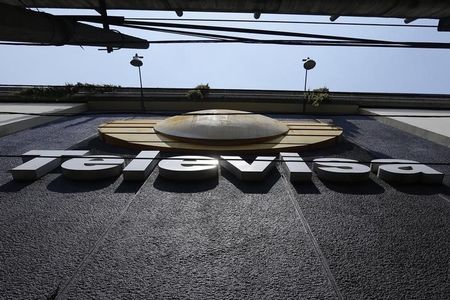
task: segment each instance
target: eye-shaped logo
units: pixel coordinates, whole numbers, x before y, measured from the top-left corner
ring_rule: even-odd
[[[342,129],[329,124],[310,121],[291,121],[283,122],[258,114],[248,112],[231,110],[218,110],[203,110],[175,116],[162,120],[143,119],[119,120],[100,125],[98,131],[103,141],[114,145],[143,150],[147,149],[182,152],[182,151],[233,153],[272,153],[284,151],[297,151],[334,144],[342,134]]]

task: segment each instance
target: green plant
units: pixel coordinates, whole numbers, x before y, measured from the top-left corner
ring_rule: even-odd
[[[63,86],[45,87],[35,87],[19,91],[16,95],[23,97],[30,97],[34,99],[38,99],[42,98],[49,99],[47,98],[53,99],[68,98],[78,93],[82,92],[90,94],[112,92],[121,87],[120,86],[114,85],[99,85],[83,83],[79,82],[75,84],[71,84],[67,83]]]
[[[312,90],[314,91],[308,91],[305,95],[306,102],[309,103],[314,107],[319,107],[322,103],[331,101],[331,98],[330,93],[328,88],[324,87],[320,88],[319,88]]]
[[[190,90],[186,93],[186,97],[191,100],[201,100],[207,97],[210,89],[209,84],[199,84],[201,85],[197,85],[194,89]]]

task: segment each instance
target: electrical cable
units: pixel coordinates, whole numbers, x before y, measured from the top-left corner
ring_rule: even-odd
[[[229,36],[230,40],[152,40],[147,40],[148,43],[153,44],[205,44],[209,43],[213,44],[230,43],[257,44],[261,44],[299,46],[311,46],[348,47],[395,48],[422,49],[450,49],[450,43],[418,42],[392,42],[387,41],[387,43],[377,44],[358,42],[330,41],[300,40],[265,40],[247,39],[247,41],[242,40],[238,37],[233,37]],[[22,43],[8,42],[0,42],[0,45],[10,45],[33,46],[59,46],[55,44]],[[110,44],[117,44],[117,41],[102,41],[104,47]],[[127,41],[127,44],[142,43],[139,41]],[[83,41],[86,43],[98,43],[98,41]],[[81,46],[73,44],[68,44],[74,46]],[[153,30],[151,27],[147,30]]]
[[[326,41],[297,40],[259,40],[244,42],[236,40],[149,40],[149,44],[213,44],[232,43],[261,44],[279,45],[302,46],[319,46],[340,47],[338,46],[347,47],[361,47],[384,48],[398,48],[421,49],[450,49],[450,43],[428,43],[412,44],[412,42],[403,42],[400,44],[374,44],[354,43]]]
[[[230,40],[156,40],[148,42],[151,44],[202,44],[202,43],[206,44],[210,43],[211,44],[233,43],[256,44],[280,45],[301,46],[328,46],[359,47],[369,47],[396,48],[417,48],[446,49],[450,48],[450,45],[427,45],[413,46],[402,44],[385,44],[379,45],[375,44],[353,43],[326,41],[298,40],[254,40],[250,41]]]
[[[18,0],[19,3],[25,8],[29,7],[22,1],[24,0]]]
[[[147,26],[137,25],[127,25],[125,24],[121,26],[135,29],[139,29],[151,31],[157,31],[161,32],[177,34],[194,36],[210,38],[218,38],[209,42],[221,42],[227,43],[228,42],[251,43],[263,43],[286,44],[293,44],[298,43],[298,45],[306,45],[312,43],[318,43],[322,45],[329,44],[338,43],[331,41],[319,41],[297,40],[288,40],[290,41],[282,40],[267,40],[253,39],[234,36],[220,35],[204,33],[190,31],[186,31],[166,29],[162,29],[158,27]],[[207,40],[188,40],[191,42],[208,42]],[[154,40],[152,43],[156,43]]]
[[[121,26],[153,31],[161,31],[169,33],[180,34],[210,38],[207,40],[164,40],[146,41],[152,44],[167,44],[206,43],[239,43],[262,44],[285,45],[310,46],[335,46],[358,47],[373,47],[396,48],[446,49],[450,49],[450,43],[420,42],[403,42],[385,41],[361,39],[357,39],[345,40],[347,37],[333,37],[340,40],[335,41],[333,40],[268,40],[255,39],[232,36],[228,36],[204,33],[156,28],[148,26],[132,25],[125,24]],[[32,43],[0,42],[0,45],[15,45],[38,46],[48,46],[54,44]],[[104,45],[108,45],[108,43],[117,43],[117,41],[103,41]],[[318,39],[323,35],[311,35]],[[84,41],[87,43],[95,43],[99,41]],[[290,33],[293,35],[304,35],[306,34]],[[136,41],[136,43],[141,43],[141,41]],[[134,43],[130,40],[129,44]],[[215,40],[210,40],[211,38],[215,38]],[[283,32],[279,32],[278,33],[283,34]]]
[[[156,22],[129,21],[125,20],[123,24],[117,26],[132,25],[160,27],[178,28],[211,31],[232,32],[250,34],[268,35],[285,36],[307,38],[326,39],[333,40],[337,40],[349,42],[351,41],[355,42],[378,43],[385,43],[386,41],[370,39],[358,38],[339,36],[317,34],[301,33],[286,31],[280,31],[268,30],[245,28],[228,27],[214,26],[204,25],[184,24],[180,24]]]
[[[313,46],[335,46],[358,47],[382,47],[434,49],[450,49],[450,43],[430,42],[413,42],[389,41],[383,40],[319,34],[302,33],[287,31],[279,31],[247,28],[214,26],[189,24],[180,24],[161,22],[135,21],[133,20],[179,20],[177,19],[149,18],[130,18],[124,19],[120,17],[120,21],[111,20],[111,25],[146,30],[208,38],[207,40],[164,40],[146,41],[152,44],[168,44],[207,43],[240,43],[261,44],[284,45]],[[198,32],[167,29],[165,28],[180,28],[207,31],[216,31],[263,35],[289,36],[294,37],[318,39],[319,40],[297,40],[275,39],[255,39],[251,38]],[[0,42],[1,45],[49,46],[54,44],[42,43]],[[357,24],[362,25],[400,25],[398,24],[347,23],[332,23],[343,25],[353,25]],[[313,24],[330,24],[325,22],[302,22],[298,21],[298,23]],[[185,21],[190,20],[222,21],[215,19],[184,19]],[[290,21],[250,21],[254,23],[263,22],[292,22]],[[103,41],[104,45],[114,44],[118,41]],[[92,19],[88,22],[95,23],[103,23],[101,20]],[[140,43],[143,41],[129,41],[128,44]],[[98,41],[84,41],[84,43],[98,43]],[[230,22],[239,21],[243,22],[246,20],[225,20]],[[435,27],[430,25],[419,25]],[[405,25],[410,27],[414,25]]]
[[[178,43],[229,43],[238,42],[268,44],[291,45],[305,45],[328,46],[337,46],[382,47],[382,45],[390,45],[388,47],[401,47],[424,48],[442,48],[446,49],[450,48],[450,43],[416,42],[404,42],[377,40],[327,35],[311,34],[281,31],[265,30],[242,28],[207,26],[187,24],[180,24],[153,22],[129,22],[125,21],[122,25],[118,25],[123,27],[140,26],[135,28],[146,30],[161,30],[154,27],[184,28],[189,29],[213,31],[219,31],[234,32],[250,34],[275,35],[298,37],[307,37],[317,39],[329,39],[324,41],[284,40],[258,40],[232,36],[226,36],[226,38],[235,39],[225,41],[221,40],[209,41],[198,40],[182,41],[178,41]],[[149,43],[176,43],[173,41],[149,41]],[[189,32],[184,31],[182,34],[201,34],[203,33]],[[245,41],[241,39],[247,39]]]
[[[450,48],[450,43],[417,42],[406,42],[390,41],[369,39],[317,34],[300,33],[284,31],[262,30],[258,29],[240,28],[226,27],[210,26],[186,24],[161,23],[155,22],[128,22],[126,20],[122,26],[136,25],[146,27],[150,30],[154,27],[164,27],[193,29],[198,30],[217,31],[234,32],[250,34],[272,35],[321,39],[326,39],[326,41],[311,41],[307,42],[307,45],[325,45],[329,46],[342,45],[339,41],[344,42],[346,46],[363,46],[376,47],[382,45],[389,45],[393,47],[435,48]],[[266,43],[292,45],[305,45],[305,42],[300,40],[257,40],[257,42],[253,41],[249,41],[249,43]],[[221,42],[228,42],[226,41],[218,41]],[[237,39],[239,37],[233,37]]]
[[[200,37],[212,38],[217,40],[218,41],[237,41],[235,42],[258,41],[254,39],[236,37],[224,35],[220,35],[214,34],[204,33],[188,31],[176,30],[170,29],[166,29],[154,27],[145,26],[133,25],[123,25],[123,27],[127,27],[130,28],[147,30],[168,33],[184,35]]]
[[[182,22],[186,21],[197,22],[219,22],[242,23],[252,23],[256,24],[260,23],[279,24],[293,24],[316,25],[327,25],[350,26],[363,26],[386,27],[392,27],[427,28],[437,28],[437,25],[429,25],[407,24],[398,24],[376,23],[367,23],[345,22],[333,22],[307,21],[295,21],[273,20],[251,20],[229,19],[210,19],[188,18],[129,18],[125,18],[125,20],[136,21],[177,21]]]

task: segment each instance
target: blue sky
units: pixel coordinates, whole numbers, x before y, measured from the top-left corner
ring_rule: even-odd
[[[79,82],[128,86],[138,86],[138,72],[128,63],[136,51],[145,58],[142,70],[144,87],[176,87],[189,88],[201,83],[207,83],[213,88],[266,89],[279,90],[303,90],[304,74],[301,60],[308,56],[316,60],[318,66],[308,74],[308,89],[327,86],[331,91],[370,92],[441,93],[450,95],[450,50],[335,47],[259,45],[249,44],[191,44],[173,45],[152,45],[146,50],[123,49],[109,54],[92,47],[81,48],[76,46],[48,47],[1,46],[0,84],[62,84]],[[450,33],[437,32],[436,28],[411,28],[301,25],[295,24],[234,24],[208,23],[208,25],[241,26],[278,30],[398,40],[449,42]],[[251,14],[185,13],[182,18],[221,18],[254,20]],[[259,20],[328,21],[328,16],[263,15]],[[112,11],[109,15],[124,15],[128,17],[176,17],[174,12],[146,12]],[[149,40],[156,40],[168,37],[178,39],[186,37],[125,29],[119,29],[124,33],[130,33]],[[337,22],[377,22],[403,24],[401,19],[384,19],[340,17]],[[419,20],[411,24],[437,24],[437,20]],[[50,10],[56,14],[69,14],[63,10]],[[81,11],[71,11],[77,15]]]

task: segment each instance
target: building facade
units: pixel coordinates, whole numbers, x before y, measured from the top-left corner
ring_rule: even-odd
[[[176,181],[161,177],[156,167],[145,181],[128,182],[120,175],[109,179],[80,181],[67,179],[56,169],[34,181],[14,181],[9,171],[22,163],[21,154],[31,150],[86,149],[93,154],[122,156],[128,162],[140,151],[104,143],[97,135],[99,124],[117,120],[149,117],[145,114],[113,113],[89,113],[62,117],[57,120],[0,137],[1,160],[0,187],[0,253],[2,260],[0,271],[0,296],[5,299],[212,299],[250,298],[255,299],[446,299],[450,297],[450,207],[449,172],[450,152],[448,147],[394,126],[376,117],[361,114],[329,115],[269,114],[273,118],[287,122],[297,122],[305,119],[333,124],[343,129],[343,135],[339,142],[317,149],[308,149],[297,152],[311,168],[314,158],[350,158],[368,166],[373,159],[405,159],[420,162],[444,174],[443,183],[438,185],[389,183],[372,173],[367,181],[356,183],[342,183],[323,180],[314,172],[311,181],[292,183],[280,163],[260,182],[242,181],[221,166],[216,178],[194,181]],[[249,163],[259,154],[242,155]],[[161,152],[161,158],[172,157],[175,153]],[[209,153],[216,159],[222,153]],[[158,120],[166,117],[151,115]]]

